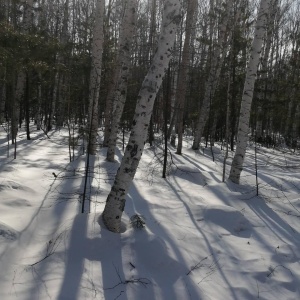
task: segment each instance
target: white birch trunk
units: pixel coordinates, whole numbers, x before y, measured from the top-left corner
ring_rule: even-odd
[[[136,15],[138,0],[128,0],[126,4],[123,21],[121,27],[120,40],[118,60],[119,62],[119,71],[117,85],[115,92],[114,98],[114,102],[115,110],[114,108],[111,124],[111,131],[109,136],[107,154],[107,161],[114,161],[116,143],[117,141],[118,129],[125,103],[127,94],[127,86],[129,74],[130,62],[130,56],[132,40],[136,22]]]
[[[262,48],[264,35],[266,30],[266,26],[267,16],[270,8],[270,4],[271,0],[261,0],[256,23],[253,42],[252,43],[252,48],[248,65],[246,71],[246,76],[244,86],[240,111],[238,130],[237,139],[237,146],[234,158],[233,159],[230,172],[229,179],[233,182],[238,184],[240,180],[240,176],[243,169],[243,166],[248,139],[249,127],[250,114],[254,88],[258,67],[260,57]]]
[[[93,155],[96,154],[97,143],[98,127],[98,107],[101,76],[102,63],[103,43],[104,37],[103,32],[104,10],[105,4],[105,0],[97,0],[95,11],[95,22],[93,30],[93,39],[91,55],[92,57],[92,65],[90,77],[89,94],[88,122],[89,141],[89,145],[88,152]]]
[[[192,149],[197,150],[199,149],[200,144],[204,128],[209,115],[210,108],[217,86],[223,62],[227,50],[228,26],[228,22],[230,18],[233,8],[233,0],[228,0],[223,21],[220,26],[220,37],[218,40],[213,56],[208,78],[205,85],[205,92],[203,101],[202,105],[197,122],[196,127],[194,140],[193,144]]]
[[[143,82],[139,93],[129,141],[120,166],[110,193],[107,198],[106,205],[103,214],[103,219],[104,223],[109,230],[115,232],[120,232],[121,218],[125,205],[127,193],[134,177],[143,151],[147,136],[149,123],[153,109],[154,101],[158,91],[162,83],[162,80],[167,69],[171,56],[175,39],[175,34],[181,19],[181,10],[180,0],[165,0],[164,5],[162,26],[157,49],[148,72]]]

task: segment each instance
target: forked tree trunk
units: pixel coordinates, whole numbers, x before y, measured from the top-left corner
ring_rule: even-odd
[[[105,0],[97,0],[95,11],[95,22],[93,32],[92,56],[92,65],[90,77],[89,95],[88,124],[87,124],[89,131],[89,144],[88,153],[93,155],[96,154],[97,143],[98,125],[98,106],[100,86],[101,76],[102,63],[103,43],[103,24],[104,14]]]
[[[253,95],[254,87],[255,82],[262,48],[264,35],[266,30],[266,26],[267,16],[269,11],[270,5],[271,0],[261,0],[256,23],[253,42],[252,43],[252,50],[250,56],[249,62],[246,71],[246,76],[244,86],[240,111],[239,120],[237,139],[237,145],[235,155],[232,162],[229,179],[235,183],[239,183],[245,157],[245,154],[248,140],[249,126],[250,114]]]
[[[160,36],[158,42],[158,47],[148,72],[143,82],[139,93],[130,136],[120,167],[117,172],[115,180],[107,199],[105,208],[102,216],[104,223],[109,230],[115,232],[120,232],[121,219],[125,204],[128,191],[135,174],[143,151],[147,136],[149,123],[153,109],[154,101],[169,63],[174,44],[176,31],[181,19],[181,9],[180,0],[164,0],[163,18]]]

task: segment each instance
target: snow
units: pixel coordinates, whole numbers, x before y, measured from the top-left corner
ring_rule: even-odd
[[[8,159],[5,132],[1,129],[0,140],[0,299],[39,299],[108,299],[148,300],[157,299],[208,299],[300,299],[300,199],[299,195],[300,181],[299,153],[293,153],[286,148],[276,149],[258,148],[259,197],[256,194],[253,145],[248,147],[245,166],[240,185],[222,181],[222,165],[224,153],[219,144],[214,147],[214,162],[210,150],[191,151],[192,137],[186,137],[182,156],[176,155],[173,147],[168,148],[173,157],[169,161],[167,178],[163,180],[161,162],[163,150],[159,144],[155,147],[146,146],[138,171],[129,192],[122,220],[122,232],[118,234],[110,232],[104,227],[101,217],[105,202],[122,156],[122,151],[118,149],[116,163],[105,162],[105,149],[100,149],[98,155],[92,156],[87,188],[86,213],[80,213],[84,185],[85,157],[76,152],[76,160],[69,163],[68,134],[66,129],[49,133],[50,140],[42,132],[32,131],[32,140],[27,141],[24,131],[20,131],[19,135],[17,159],[13,159],[12,147]],[[132,227],[130,218],[137,214],[144,220],[146,227],[139,229]],[[229,153],[226,170],[227,176],[233,153]]]

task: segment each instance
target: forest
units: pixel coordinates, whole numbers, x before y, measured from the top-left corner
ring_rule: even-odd
[[[300,197],[300,1],[294,0],[0,0],[0,199],[0,213],[0,269],[8,271],[0,274],[0,299],[167,299],[279,299],[297,299],[300,295],[300,274],[297,270],[300,258]],[[219,287],[211,286],[215,279]]]

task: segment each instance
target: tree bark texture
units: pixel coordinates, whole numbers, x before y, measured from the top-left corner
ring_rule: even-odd
[[[270,9],[269,14],[267,18],[267,29],[266,27],[267,32],[265,44],[263,57],[261,61],[260,80],[261,81],[257,95],[256,120],[256,138],[259,139],[263,136],[263,121],[264,117],[263,112],[263,107],[267,101],[266,96],[267,83],[268,73],[268,67],[269,69],[268,62],[269,60],[272,41],[272,38],[274,34],[274,28],[275,24],[274,20],[275,18],[276,12],[278,8],[277,0],[272,0]]]
[[[96,6],[95,17],[95,22],[93,32],[92,56],[92,65],[90,77],[89,96],[88,123],[87,125],[90,133],[89,137],[90,136],[88,152],[93,155],[96,154],[97,143],[98,127],[98,106],[101,76],[102,63],[103,43],[104,36],[103,35],[103,26],[104,14],[105,0],[97,0]]]
[[[26,76],[25,72],[22,68],[18,73],[15,94],[15,102],[14,113],[13,118],[14,120],[12,128],[12,139],[15,141],[18,130],[18,124],[20,117],[21,106],[21,102],[23,101],[25,89],[26,81]],[[26,33],[30,30],[32,23],[33,0],[26,0],[28,1],[24,4],[23,25],[23,31]]]
[[[164,2],[162,26],[157,49],[150,67],[141,87],[138,98],[130,136],[120,167],[117,172],[113,186],[107,198],[106,205],[102,216],[104,223],[109,230],[115,232],[120,232],[121,218],[125,205],[127,193],[134,177],[143,151],[147,136],[148,128],[153,109],[154,101],[161,84],[169,63],[174,44],[176,31],[181,21],[181,6],[179,0],[167,0]]]
[[[182,54],[182,58],[180,66],[177,90],[177,94],[178,112],[177,117],[178,139],[177,149],[176,153],[181,155],[182,153],[183,126],[183,121],[187,84],[188,71],[190,56],[190,47],[192,28],[194,24],[194,17],[196,12],[197,4],[197,0],[188,0],[188,5],[187,9],[186,22],[185,39]]]
[[[136,20],[136,14],[137,10],[138,0],[127,0],[122,24],[121,27],[120,40],[118,60],[119,64],[119,72],[118,77],[117,84],[114,96],[114,107],[111,124],[111,131],[109,136],[107,154],[107,160],[112,162],[114,159],[119,125],[123,111],[126,99],[127,93],[127,87],[129,74],[130,64],[130,56],[132,40],[135,28]]]
[[[216,45],[213,55],[210,69],[209,73],[208,78],[205,85],[205,92],[202,105],[197,122],[196,127],[194,141],[191,149],[198,150],[200,145],[200,144],[203,133],[204,127],[208,118],[211,104],[216,90],[222,66],[227,49],[228,25],[229,20],[232,13],[233,7],[233,0],[228,0],[227,5],[225,10],[225,14],[222,22],[220,25],[220,36]]]
[[[238,184],[240,180],[240,176],[243,169],[243,167],[248,139],[249,127],[250,113],[253,96],[254,86],[257,74],[258,66],[261,54],[264,36],[266,29],[267,16],[269,11],[270,7],[271,0],[261,0],[256,23],[255,27],[254,38],[252,44],[252,48],[248,64],[246,71],[246,75],[242,97],[239,119],[238,131],[237,136],[237,145],[235,154],[232,163],[229,178],[231,181]]]

